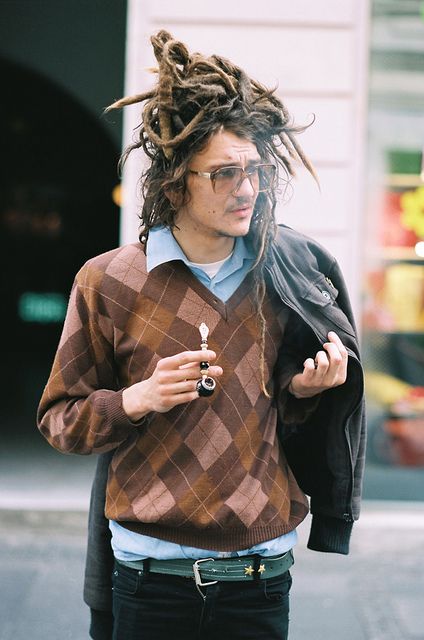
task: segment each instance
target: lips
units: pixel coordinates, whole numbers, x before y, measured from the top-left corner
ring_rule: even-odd
[[[234,213],[242,215],[246,215],[252,212],[253,206],[254,205],[246,203],[244,204],[238,204],[229,209],[230,213]]]
[[[230,214],[234,217],[242,219],[246,218],[250,218],[252,211],[253,210],[249,207],[244,207],[246,208],[241,208],[230,210]]]

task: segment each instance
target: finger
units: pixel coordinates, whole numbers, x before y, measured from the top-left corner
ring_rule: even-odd
[[[187,380],[196,380],[200,378],[200,368],[198,364],[188,369],[179,368],[171,369],[166,368],[166,363],[159,366],[159,362],[158,365],[155,377],[157,383],[160,387],[162,393],[167,394],[169,391],[171,385]]]
[[[346,376],[347,369],[348,363],[348,354],[347,350],[336,334],[333,332],[329,332],[329,338],[332,337],[333,341],[323,345],[329,354],[330,360],[332,360],[337,364],[338,368],[342,375]],[[338,353],[334,352],[336,348]],[[339,359],[341,360],[339,363]]]
[[[188,363],[181,366],[177,370],[184,372],[185,377],[189,377],[188,374],[193,371],[199,372],[199,363]],[[223,371],[222,367],[218,365],[210,365],[209,369],[212,376],[213,375],[218,375],[218,376],[222,375]]]
[[[318,351],[315,357],[316,369],[317,373],[320,374],[325,375],[330,365],[330,362],[325,351]]]
[[[160,412],[168,412],[177,405],[178,405],[190,402],[199,397],[198,393],[196,389],[193,390],[193,385],[190,390],[184,392],[178,393],[172,393],[168,395],[158,397],[158,401],[156,405],[156,410]]]
[[[176,406],[182,404],[189,403],[199,398],[199,395],[196,389],[195,391],[193,391],[177,394],[171,397],[172,402],[172,406]]]
[[[168,385],[162,388],[162,395],[167,397],[172,396],[183,394],[196,391],[197,380],[191,379],[187,379],[189,380],[184,380],[176,382],[171,385]]]
[[[303,364],[305,370],[306,369],[308,371],[314,371],[315,369],[315,362],[313,358],[309,358],[305,360]]]
[[[326,381],[332,386],[340,384],[345,382],[347,373],[347,352],[345,357],[342,353],[337,345],[333,343],[326,343],[324,346],[328,354],[330,365],[327,371]]]
[[[188,369],[197,368],[195,369],[199,370],[199,362],[192,362],[181,365],[177,368],[185,372]],[[201,360],[202,363],[205,360]]]
[[[192,365],[190,368],[181,368],[177,369],[174,373],[174,380],[193,379],[198,379],[200,376],[200,369],[199,364]]]
[[[179,369],[184,370],[189,368],[193,366],[194,363],[190,362],[191,363],[187,363],[179,366]]]
[[[199,363],[203,361],[210,361],[216,359],[216,353],[211,350],[200,350],[196,351],[187,351],[162,359],[158,362],[158,366],[165,369],[175,369],[187,364]]]
[[[342,356],[347,358],[348,354],[345,346],[339,337],[335,332],[331,331],[328,333],[328,337],[329,341],[337,346]]]
[[[199,364],[188,368],[181,367],[173,371],[166,373],[166,378],[165,382],[176,382],[184,380],[197,380],[201,377]],[[223,374],[223,370],[220,366],[216,365],[211,365],[208,370],[208,375],[212,377],[219,377]]]
[[[309,358],[305,360],[303,364],[304,368],[303,375],[307,384],[308,384],[310,380],[312,380],[315,373],[316,367],[315,362],[313,358]]]
[[[323,347],[327,353],[328,357],[330,361],[330,367],[339,367],[343,362],[343,357],[341,352],[339,348],[336,344],[332,343],[324,343]]]
[[[208,374],[209,375],[212,377],[219,377],[223,375],[223,370],[220,366],[216,365],[214,365],[209,367]]]

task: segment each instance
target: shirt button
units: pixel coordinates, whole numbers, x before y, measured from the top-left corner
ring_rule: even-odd
[[[321,291],[321,292],[324,298],[327,298],[325,299],[330,300],[331,298],[331,296],[328,291],[324,290]]]

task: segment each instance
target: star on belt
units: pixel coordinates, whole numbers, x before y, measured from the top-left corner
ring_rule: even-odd
[[[247,576],[251,576],[254,572],[254,570],[252,566],[250,564],[249,566],[244,568],[245,574]],[[262,573],[266,571],[265,565],[261,563],[258,569],[258,573],[262,574]]]

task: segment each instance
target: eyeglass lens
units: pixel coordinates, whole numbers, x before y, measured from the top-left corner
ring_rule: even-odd
[[[253,189],[258,192],[266,191],[273,187],[275,175],[275,167],[272,165],[258,165],[249,167],[244,170],[240,167],[225,167],[218,170],[214,173],[213,184],[215,192],[219,194],[229,194],[238,189],[242,181],[243,177],[248,177]]]

